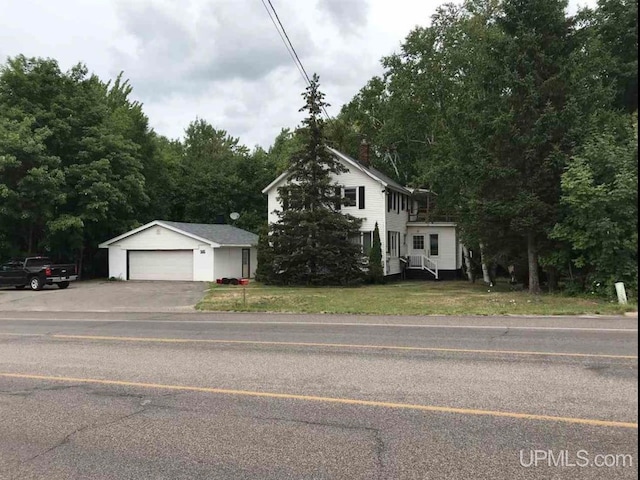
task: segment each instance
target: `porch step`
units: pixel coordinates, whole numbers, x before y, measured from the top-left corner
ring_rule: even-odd
[[[427,270],[417,269],[406,269],[406,279],[412,279],[431,280],[436,281],[438,280],[433,273]]]

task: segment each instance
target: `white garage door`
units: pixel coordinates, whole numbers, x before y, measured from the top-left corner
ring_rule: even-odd
[[[162,251],[129,251],[129,278],[132,280],[180,280],[193,281],[193,250],[164,250]]]

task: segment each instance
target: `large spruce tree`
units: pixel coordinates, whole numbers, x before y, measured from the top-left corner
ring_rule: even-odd
[[[332,177],[347,170],[327,149],[322,113],[325,106],[324,95],[319,89],[318,76],[314,75],[303,96],[306,104],[300,110],[308,113],[301,130],[302,146],[290,159],[288,183],[277,190],[282,207],[277,223],[271,224],[270,247],[271,269],[262,279],[268,283],[308,285],[342,285],[355,283],[362,278],[363,258],[360,246],[351,240],[359,235],[360,221],[352,216],[341,214],[340,207],[342,202],[339,186]]]
[[[494,215],[504,218],[506,230],[523,238],[527,251],[529,277],[528,284],[530,293],[540,293],[539,257],[548,233],[558,219],[558,208],[561,191],[561,176],[573,146],[568,132],[575,119],[575,113],[569,106],[569,63],[572,47],[570,23],[565,16],[566,0],[505,0],[502,4],[503,12],[497,20],[504,34],[502,41],[497,43],[493,61],[504,71],[498,77],[494,86],[501,92],[500,111],[493,123],[495,129],[490,150],[496,169],[504,179],[498,188],[493,188],[490,198]]]

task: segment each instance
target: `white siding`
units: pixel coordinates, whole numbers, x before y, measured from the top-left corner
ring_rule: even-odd
[[[196,281],[214,281],[213,268],[213,248],[209,245],[205,245],[192,238],[160,226],[153,226],[121,240],[116,244],[109,246],[109,276],[123,279],[127,279],[127,251],[190,251],[191,258],[188,263],[192,273],[189,280]],[[153,279],[160,280],[174,280],[178,278],[165,278],[165,274],[161,272]],[[132,279],[136,279],[136,273],[131,271],[131,265],[129,265],[129,274]]]
[[[384,210],[385,214],[385,226],[387,232],[399,232],[400,236],[399,241],[399,255],[403,256],[407,255],[407,248],[404,242],[407,231],[408,213],[408,205],[406,201],[404,211],[401,207],[401,203],[400,192],[396,192],[400,204],[399,213],[397,208],[387,212],[387,199],[385,194]],[[387,253],[387,234],[385,233],[383,238],[381,238],[383,245],[383,257],[386,261],[385,270],[386,275],[394,275],[402,272],[399,257]]]
[[[352,207],[342,207],[342,211],[364,220],[361,229],[363,231],[373,231],[377,221],[382,232],[384,220],[385,204],[384,188],[381,184],[364,173],[352,168],[349,171],[333,177],[333,181],[344,187],[365,187],[365,209],[359,209],[358,206]],[[275,223],[278,219],[277,215],[272,212],[275,210],[281,211],[281,204],[278,200],[278,188],[285,184],[287,180],[283,180],[268,191],[268,219],[269,223]],[[343,165],[348,168],[351,166],[344,162]]]
[[[378,223],[382,245],[384,259],[386,236],[385,224],[386,198],[383,185],[366,174],[354,168],[345,162],[341,162],[349,171],[333,177],[333,181],[344,187],[365,187],[365,209],[360,209],[358,204],[354,207],[342,207],[342,212],[350,214],[355,217],[363,220],[360,230],[362,231],[373,232],[376,223]],[[287,182],[284,178],[283,180],[271,188],[268,192],[268,220],[270,224],[277,222],[278,218],[274,211],[275,210],[281,211],[281,204],[278,200],[278,188]],[[252,260],[252,266],[258,264]]]
[[[251,248],[250,257],[250,278],[254,278],[258,263],[257,254],[257,248]]]
[[[193,281],[214,281],[214,249],[209,245],[199,245],[198,248],[193,251]]]
[[[409,225],[408,230],[407,243],[410,250],[412,246],[412,235],[417,234],[424,235],[425,247],[428,252],[429,246],[429,234],[438,234],[439,251],[437,256],[431,256],[432,260],[436,261],[440,270],[457,270],[460,264],[459,255],[459,250],[456,237],[456,228],[455,224],[441,224],[433,223],[431,224],[426,223],[418,225]]]
[[[225,278],[242,278],[242,248],[236,247],[223,247],[215,249],[214,273],[216,279]]]
[[[363,220],[361,231],[374,231],[376,221],[382,231],[384,220],[384,187],[378,182],[362,172],[352,168],[347,172],[341,174],[333,180],[343,187],[352,187],[357,188],[361,186],[365,186],[365,208],[360,210],[359,205],[346,207],[342,205],[341,212]],[[344,164],[348,169],[349,165]]]
[[[278,216],[273,211],[280,211],[282,210],[280,201],[278,199],[278,188],[282,186],[287,182],[283,179],[282,181],[277,184],[268,191],[268,224],[276,223],[278,220]]]
[[[399,256],[405,256],[411,254],[411,231],[415,232],[421,229],[427,243],[429,233],[439,234],[439,255],[433,259],[438,262],[439,268],[445,270],[455,270],[460,268],[460,256],[455,224],[436,224],[408,225],[409,217],[409,202],[405,202],[405,209],[398,212],[398,208],[387,212],[387,195],[382,184],[343,161],[343,165],[349,170],[332,179],[344,187],[365,187],[365,209],[354,207],[342,207],[342,212],[351,214],[355,217],[363,219],[361,230],[373,232],[376,222],[378,223],[382,248],[384,271],[386,275],[393,275],[401,272],[401,264],[398,255],[391,256],[387,252],[387,232],[399,232]],[[277,188],[286,183],[287,179],[283,179],[268,191],[268,223],[275,223],[279,219],[273,210],[281,210],[281,205],[277,198]],[[216,266],[216,278],[220,277]],[[412,200],[415,209],[418,203]],[[256,264],[252,259],[252,270]]]
[[[109,277],[125,280],[127,279],[127,251],[119,245],[113,245],[108,247]]]
[[[182,234],[173,231],[160,226],[154,226],[149,228],[121,240],[117,243],[124,249],[129,250],[172,250],[197,249],[200,244],[197,240]]]

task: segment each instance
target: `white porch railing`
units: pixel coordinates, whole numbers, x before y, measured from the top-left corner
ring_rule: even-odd
[[[426,270],[433,274],[436,280],[438,277],[438,267],[437,262],[426,256],[422,255],[409,255],[409,264],[408,268],[413,269],[417,269]]]

